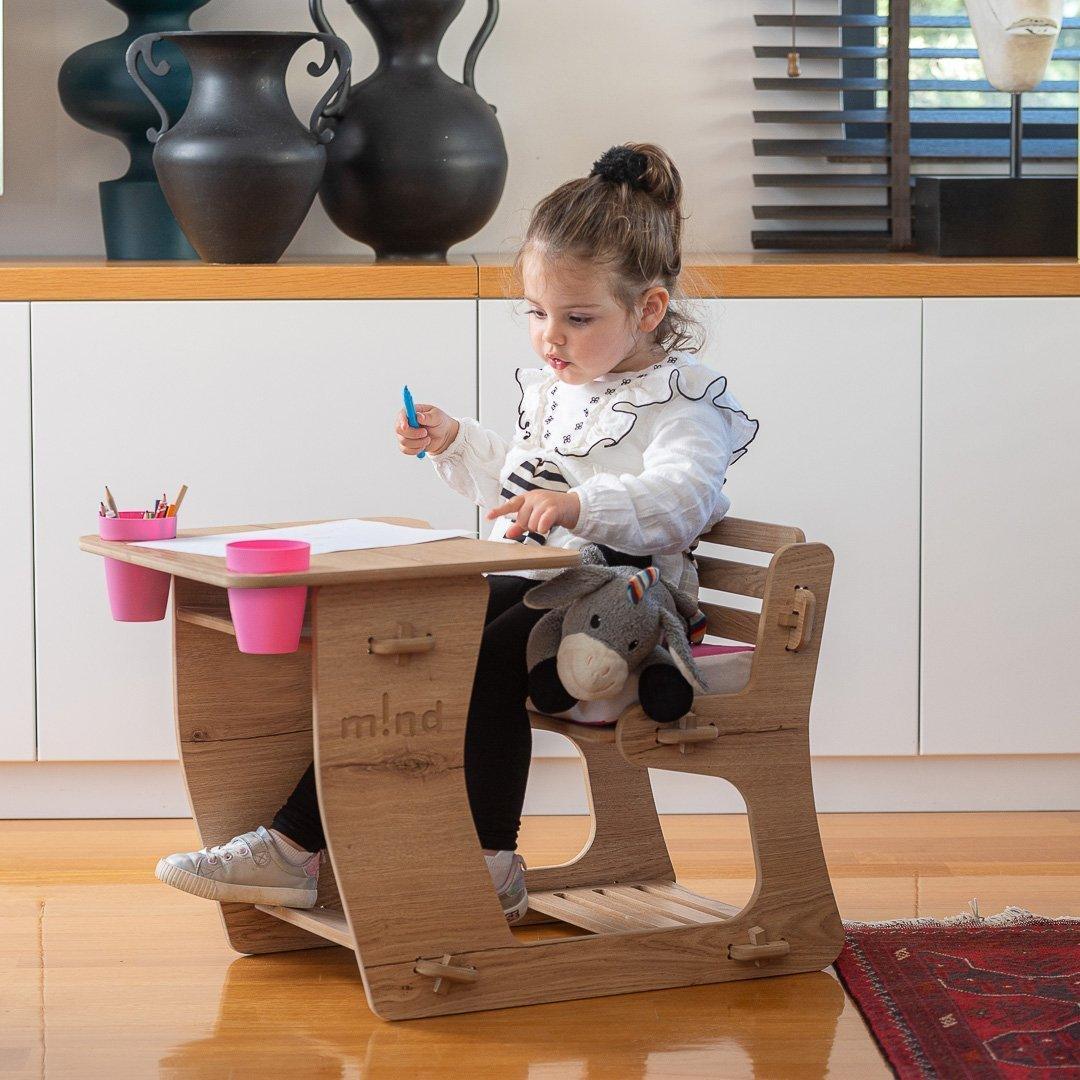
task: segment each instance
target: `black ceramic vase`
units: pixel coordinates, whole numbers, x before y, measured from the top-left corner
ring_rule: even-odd
[[[331,219],[346,234],[373,247],[377,258],[444,261],[449,247],[475,234],[490,219],[504,190],[508,156],[494,109],[476,93],[473,76],[476,60],[498,17],[498,0],[488,0],[487,17],[466,55],[463,84],[449,77],[437,63],[440,42],[465,0],[347,0],[373,36],[379,52],[378,66],[366,80],[348,89],[326,114],[336,120],[336,136],[328,151],[327,169],[318,194]],[[332,33],[321,0],[308,0],[313,21],[322,32]]]
[[[62,106],[77,123],[120,140],[131,154],[128,171],[117,179],[100,182],[99,188],[106,254],[109,259],[165,260],[197,258],[175,219],[163,195],[151,161],[152,148],[145,139],[146,127],[154,121],[154,111],[126,73],[123,60],[129,44],[144,33],[187,30],[190,15],[210,0],[108,0],[128,16],[128,25],[116,36],[83,47],[65,60],[58,75],[58,88]],[[155,94],[176,115],[183,111],[189,97],[191,80],[188,66],[176,48],[166,44],[161,53],[170,65],[167,76],[149,79]]]
[[[311,206],[326,164],[326,145],[333,137],[333,127],[317,127],[327,104],[337,98],[347,82],[351,56],[346,44],[332,35],[310,32],[190,32],[148,34],[132,42],[127,52],[128,71],[160,113],[161,129],[146,132],[154,146],[153,164],[170,207],[198,254],[208,263],[275,263],[287,248]],[[324,75],[336,59],[339,74],[315,107],[308,127],[298,120],[286,94],[285,77],[289,62],[299,47],[310,40],[321,40],[326,51],[322,63],[307,65],[312,76]],[[179,46],[192,71],[192,90],[188,106],[173,128],[166,110],[146,86],[138,66],[140,56],[150,72],[161,75],[168,63],[153,61],[153,47],[160,40]]]

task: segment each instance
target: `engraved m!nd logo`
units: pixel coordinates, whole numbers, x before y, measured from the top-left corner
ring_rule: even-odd
[[[438,732],[442,730],[443,717],[441,700],[436,701],[434,708],[418,714],[412,711],[397,712],[391,715],[389,705],[389,693],[383,693],[381,713],[377,714],[351,715],[342,718],[341,738],[360,738],[392,735],[414,735],[420,732]]]

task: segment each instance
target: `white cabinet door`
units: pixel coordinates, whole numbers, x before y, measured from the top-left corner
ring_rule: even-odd
[[[997,298],[993,299],[928,299],[924,307],[924,385],[921,748],[931,754],[1039,754],[1080,752],[1080,709],[1075,681],[1080,603],[1077,564],[1080,559],[1080,422],[1080,298]]]
[[[825,541],[835,553],[836,564],[811,720],[811,748],[819,755],[903,755],[917,752],[920,300],[767,300],[700,301],[696,309],[707,328],[708,341],[700,360],[729,378],[731,391],[761,429],[745,456],[730,468],[725,490],[732,498],[731,516],[800,526],[809,540]],[[487,425],[511,432],[520,395],[513,377],[514,367],[540,364],[530,349],[523,307],[506,300],[481,301],[480,408]],[[706,593],[733,606],[758,607],[758,602]]]
[[[0,576],[0,654],[3,658],[3,693],[0,697],[0,760],[27,761],[35,759],[35,723],[31,452],[29,305],[25,303],[1,303],[0,308],[0,505],[4,510],[5,527],[0,547],[3,572]]]
[[[400,454],[392,428],[406,381],[418,401],[434,400],[455,413],[475,412],[475,300],[364,301],[62,302],[33,304],[35,502],[40,758],[53,760],[174,759],[169,623],[126,624],[110,621],[101,560],[77,550],[77,536],[97,529],[97,506],[106,483],[124,508],[139,508],[186,482],[190,489],[181,512],[181,528],[237,523],[392,514],[426,518],[436,525],[475,529],[475,510],[440,481],[429,464]]]
[[[811,749],[818,755],[904,755],[916,752],[918,660],[919,404],[921,301],[903,299],[750,300],[708,301],[710,341],[704,361],[729,377],[732,392],[761,428],[745,456],[730,468],[725,492],[732,498],[732,516],[800,526],[809,540],[825,542],[835,553],[835,567],[811,715]]]

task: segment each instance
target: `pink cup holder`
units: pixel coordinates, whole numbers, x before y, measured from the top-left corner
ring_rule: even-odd
[[[107,557],[104,561],[108,598],[113,620],[125,622],[162,621],[166,612],[171,582],[170,574]],[[109,541],[134,541],[172,539],[176,537],[177,517],[144,519],[141,511],[121,511],[117,518],[99,517],[99,537]]]
[[[239,648],[242,653],[277,654],[296,652],[299,646],[308,591],[306,585],[262,588],[228,588],[230,610]],[[232,542],[226,545],[226,566],[228,570],[246,574],[266,574],[303,572],[310,568],[310,543],[294,540],[269,539]]]

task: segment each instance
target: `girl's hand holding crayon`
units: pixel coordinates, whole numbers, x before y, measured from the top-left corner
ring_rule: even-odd
[[[545,534],[558,525],[572,530],[577,524],[580,516],[581,506],[578,496],[572,492],[560,492],[541,490],[534,490],[515,497],[489,511],[486,516],[487,520],[516,513],[515,522],[507,528],[505,536],[512,539],[526,532]]]
[[[436,406],[428,404],[416,404],[417,421],[422,426],[415,428],[410,426],[405,409],[399,411],[395,425],[395,429],[402,452],[411,456],[415,456],[424,451],[436,454],[440,453],[448,447],[457,436],[459,428],[458,421]]]

